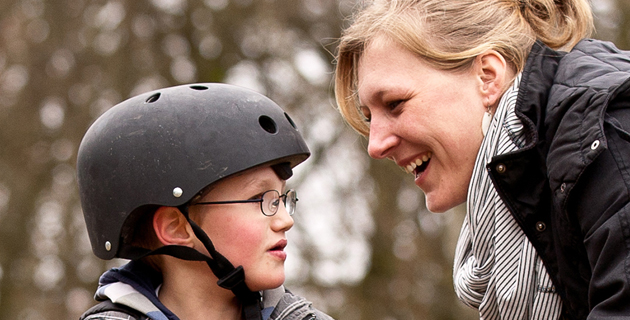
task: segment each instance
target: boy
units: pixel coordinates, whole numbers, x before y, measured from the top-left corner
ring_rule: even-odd
[[[292,169],[311,154],[290,117],[268,98],[243,88],[222,84],[196,84],[177,86],[143,94],[127,100],[108,110],[88,129],[79,148],[77,165],[80,196],[93,252],[101,259],[122,258],[133,260],[125,266],[108,271],[102,277],[95,298],[102,302],[86,312],[80,319],[235,319],[332,319],[311,306],[310,302],[283,289],[286,233],[293,225],[292,217],[297,199],[295,191],[285,189],[286,181],[292,174]]]

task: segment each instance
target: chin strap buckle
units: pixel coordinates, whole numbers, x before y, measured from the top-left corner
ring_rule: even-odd
[[[217,283],[220,287],[230,290],[232,290],[244,283],[245,277],[244,271],[242,266],[238,266],[229,273],[220,279]]]
[[[242,266],[238,266],[229,273],[220,279],[217,283],[220,287],[230,290],[240,299],[243,304],[244,319],[249,320],[261,320],[262,318],[261,314],[262,306],[261,296],[259,292],[253,292],[248,289],[245,283],[245,275]]]

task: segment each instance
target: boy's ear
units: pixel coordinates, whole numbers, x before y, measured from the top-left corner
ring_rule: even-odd
[[[481,93],[486,107],[495,106],[501,97],[509,80],[507,77],[509,71],[509,67],[504,57],[498,52],[493,50],[489,50],[479,55],[475,59],[475,74],[479,77]]]
[[[153,226],[156,235],[160,242],[165,245],[173,245],[192,246],[194,235],[189,225],[187,220],[181,212],[175,207],[162,206],[156,210],[153,219]]]

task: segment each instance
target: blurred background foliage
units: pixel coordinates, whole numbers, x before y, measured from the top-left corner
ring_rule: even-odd
[[[288,286],[339,319],[474,319],[477,313],[458,302],[453,293],[451,275],[453,249],[463,215],[462,206],[444,214],[427,213],[422,194],[394,163],[370,160],[365,153],[366,142],[343,124],[334,106],[332,90],[335,44],[352,11],[361,1],[352,0],[158,0],[148,1],[56,0],[0,0],[0,320],[75,319],[92,304],[98,277],[105,270],[125,261],[100,261],[92,255],[78,199],[74,169],[77,147],[88,125],[106,109],[131,96],[162,87],[193,82],[226,82],[248,87],[265,94],[287,109],[300,127],[314,155],[298,169],[290,183],[300,191],[300,209],[294,229],[289,234]],[[598,28],[595,37],[615,42],[621,48],[630,49],[630,2],[626,0],[592,0]]]

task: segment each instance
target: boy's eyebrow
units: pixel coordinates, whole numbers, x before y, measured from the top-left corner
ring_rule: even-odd
[[[270,190],[273,189],[274,181],[267,179],[258,179],[254,177],[253,177],[247,180],[246,183],[247,186],[251,186],[255,189],[265,189],[264,191]],[[286,185],[286,180],[282,180],[282,188],[284,189]],[[282,191],[282,190],[278,190],[278,191]]]
[[[269,179],[260,179],[255,176],[247,177],[243,183],[244,187],[251,188],[262,192],[267,191],[273,189],[274,181]],[[217,188],[214,184],[207,187],[201,191],[195,196],[191,200],[191,202],[194,202],[204,198],[211,192]],[[281,180],[282,185],[281,190],[276,191],[283,192],[286,188],[286,180]]]

